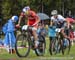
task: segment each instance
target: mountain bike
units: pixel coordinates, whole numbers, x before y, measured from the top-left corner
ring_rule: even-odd
[[[51,41],[51,42],[49,50],[51,55],[56,54],[62,52],[63,56],[65,54],[69,54],[71,47],[71,43],[70,39],[66,38],[64,38],[59,28],[56,32],[56,36],[57,35],[55,39]]]
[[[54,38],[52,38],[51,42],[50,40],[50,45],[49,49],[50,55],[56,54],[60,52],[62,52],[63,55],[63,51],[64,53],[62,46],[63,48],[62,39],[62,35],[60,31],[62,30],[58,29],[55,29],[57,30],[56,33],[56,37]]]
[[[46,47],[45,37],[43,35],[39,34],[38,35],[39,43],[38,48],[35,49],[34,46],[34,40],[35,42],[32,32],[32,26],[28,26],[28,28],[26,24],[25,26],[25,30],[24,28],[21,32],[22,33],[18,35],[16,41],[15,46],[16,54],[20,57],[27,57],[29,55],[30,49],[34,50],[37,56],[43,56],[45,52],[45,45]]]

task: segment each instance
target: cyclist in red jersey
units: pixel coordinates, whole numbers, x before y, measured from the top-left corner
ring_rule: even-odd
[[[36,32],[38,25],[38,24],[40,21],[39,17],[37,15],[34,11],[30,10],[30,8],[31,7],[27,6],[25,7],[24,7],[20,15],[18,23],[16,26],[19,26],[22,19],[23,18],[27,18],[28,22],[27,20],[27,25],[29,26],[33,26],[32,30],[35,41],[35,48],[37,48],[39,43],[38,40],[37,33]]]
[[[70,27],[70,33],[69,31],[70,39],[73,46],[74,35],[73,31],[74,33],[73,28],[73,24],[71,23],[75,23],[75,20],[71,17],[67,17],[66,20],[68,24],[69,29]]]

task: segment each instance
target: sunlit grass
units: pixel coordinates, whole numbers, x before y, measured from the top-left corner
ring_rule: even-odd
[[[57,53],[59,54],[53,55],[51,56],[49,52],[49,40],[50,39],[46,38],[46,50],[44,56],[36,56],[35,52],[33,52],[35,51],[31,49],[29,54],[28,57],[23,58],[19,58],[16,54],[10,54],[4,49],[0,49],[0,60],[2,59],[3,60],[3,59],[10,60],[10,59],[15,60],[49,60],[53,59],[62,60],[75,60],[75,46],[74,44],[71,48],[71,50],[69,54],[62,55],[62,53]],[[22,51],[23,51],[23,50],[22,49]]]

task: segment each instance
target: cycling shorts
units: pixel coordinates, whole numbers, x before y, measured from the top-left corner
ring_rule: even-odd
[[[37,28],[36,27],[32,27],[32,30],[37,30]]]

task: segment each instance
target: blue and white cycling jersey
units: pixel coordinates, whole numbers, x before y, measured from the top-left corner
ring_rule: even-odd
[[[65,18],[63,16],[59,15],[58,14],[56,19],[53,15],[51,18],[51,19],[54,23],[57,28],[60,28],[64,26],[64,24]]]

